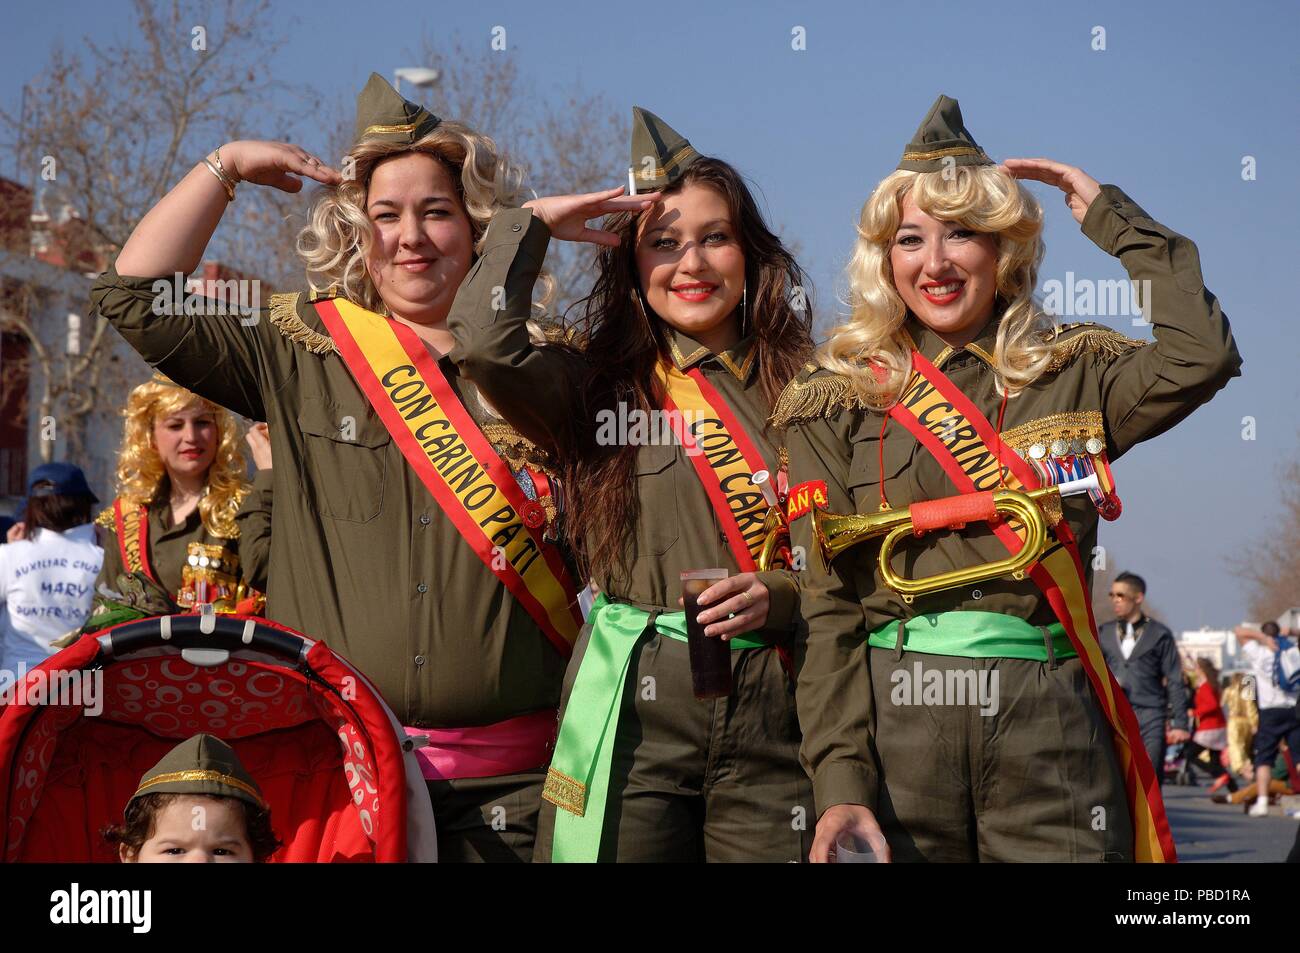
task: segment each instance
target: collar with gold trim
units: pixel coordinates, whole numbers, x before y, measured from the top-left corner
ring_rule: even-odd
[[[903,337],[937,368],[942,369],[943,364],[958,353],[967,352],[976,356],[990,368],[995,367],[994,354],[1001,317],[994,317],[988,322],[975,340],[960,348],[954,348],[946,344],[941,337],[927,327],[913,315],[909,314],[903,326]]]
[[[751,334],[742,339],[733,347],[716,354],[685,333],[669,328],[668,338],[671,357],[679,370],[685,371],[711,357],[716,359],[741,383],[747,383],[756,360],[755,336]]]

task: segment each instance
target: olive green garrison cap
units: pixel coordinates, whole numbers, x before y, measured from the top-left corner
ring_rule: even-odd
[[[408,144],[416,142],[438,126],[442,120],[423,107],[404,99],[380,74],[372,73],[366,85],[357,97],[356,119],[354,145],[364,140],[377,140]]]
[[[904,151],[897,169],[918,172],[941,172],[946,165],[973,166],[993,164],[965,126],[958,101],[941,94],[934,103]]]

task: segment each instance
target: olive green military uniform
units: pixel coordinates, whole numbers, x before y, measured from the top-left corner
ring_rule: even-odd
[[[179,525],[174,525],[165,485],[147,511],[147,560],[155,578],[174,602],[181,589],[190,543],[220,545],[229,555],[238,559],[238,575],[256,588],[261,589],[248,573],[248,560],[265,567],[269,547],[269,515],[256,508],[255,493],[245,494],[236,518],[235,537],[225,537],[212,534],[204,524],[197,508]],[[100,512],[96,520],[104,552],[104,562],[96,584],[96,590],[102,585],[111,590],[116,588],[119,575],[127,571],[123,561],[112,506]]]
[[[797,759],[799,736],[790,680],[771,644],[788,639],[798,620],[797,593],[790,572],[759,573],[771,596],[767,629],[752,635],[766,646],[732,650],[733,690],[729,697],[699,702],[693,695],[687,644],[661,634],[651,622],[636,643],[621,694],[599,859],[626,861],[800,861],[811,843],[811,787]],[[585,364],[575,353],[531,345],[525,326],[530,301],[508,297],[504,308],[495,312],[486,304],[492,281],[475,276],[461,288],[462,297],[480,296],[456,309],[448,324],[458,342],[451,354],[464,376],[480,382],[496,408],[526,436],[543,446],[563,448],[572,422],[580,413]],[[634,465],[638,514],[632,534],[636,548],[625,579],[596,579],[607,599],[651,612],[678,613],[682,570],[724,566],[732,575],[741,572],[703,485],[680,444],[640,445]],[[780,462],[757,377],[753,335],[717,355],[687,336],[669,329],[670,358],[681,371],[698,368],[727,402],[774,474]],[[513,257],[512,271],[535,273],[546,251],[550,230],[527,210],[497,216],[489,235],[512,240],[512,245],[494,244],[480,268],[496,256]],[[634,166],[640,151],[664,159],[682,155],[689,145],[656,117],[637,109]],[[544,802],[535,859],[551,860],[557,807]],[[565,709],[593,637],[590,624],[584,628],[565,680]],[[583,506],[579,498],[571,506],[571,532],[583,531]],[[662,179],[638,183],[639,192],[664,184]],[[643,138],[653,128],[656,142]]]
[[[267,592],[269,618],[324,641],[351,661],[373,682],[403,725],[418,728],[460,728],[485,725],[557,707],[565,662],[522,605],[473,551],[415,474],[348,370],[306,293],[275,296],[247,327],[237,316],[154,314],[152,286],[161,278],[121,276],[111,268],[92,288],[93,305],[145,359],[183,386],[248,418],[268,421],[273,455],[274,518]],[[545,758],[531,771],[499,777],[430,781],[442,860],[531,859]],[[514,256],[493,251],[493,243],[506,243],[512,252],[519,236],[494,222],[477,271],[513,300],[528,296],[536,277],[536,267],[508,268]],[[384,96],[382,79],[374,75],[359,101],[358,132],[365,132],[367,102],[398,112],[383,126],[410,126],[400,137],[409,142],[431,127],[423,109]],[[500,424],[446,355],[437,365],[477,425]],[[505,830],[494,825],[505,808]]]
[[[266,590],[269,571],[271,518],[274,482],[273,469],[264,469],[256,472],[250,489],[245,496],[235,519],[239,531],[241,572],[250,585],[262,592]]]
[[[879,538],[843,552],[828,575],[813,558],[801,576],[801,602],[808,638],[797,647],[802,756],[813,778],[818,814],[837,803],[866,805],[875,811],[897,860],[1091,860],[1132,858],[1131,818],[1108,727],[1076,656],[1043,646],[1047,660],[960,657],[911,651],[911,632],[892,648],[867,646],[866,635],[894,622],[956,611],[1001,613],[1047,628],[1057,619],[1035,582],[1004,577],[981,585],[917,596],[910,605],[882,582],[876,564]],[[1049,371],[1007,403],[1001,440],[1024,456],[1058,441],[1102,440],[1111,461],[1183,419],[1239,373],[1240,361],[1225,317],[1204,284],[1193,243],[1159,224],[1119,189],[1108,184],[1087,211],[1081,230],[1104,251],[1118,258],[1133,279],[1147,281],[1155,344],[1144,345],[1091,323],[1061,326]],[[786,425],[792,482],[825,481],[831,513],[874,513],[881,505],[881,483],[893,509],[958,492],[938,462],[900,422],[890,420],[881,446],[882,416],[858,403],[844,379],[825,370],[809,370],[786,389],[774,419]],[[1000,317],[995,317],[970,345],[953,350],[909,314],[904,327],[918,349],[996,426],[1000,406],[992,360]],[[1008,551],[984,523],[939,533],[904,542],[892,565],[911,579],[1005,558]],[[918,704],[914,692],[898,690],[932,669],[998,675],[996,705]],[[1061,501],[1087,568],[1097,537],[1098,512],[1086,495]],[[809,517],[793,522],[792,543],[814,552]]]

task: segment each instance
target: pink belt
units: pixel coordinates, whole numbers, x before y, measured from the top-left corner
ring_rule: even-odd
[[[557,731],[557,711],[547,709],[484,726],[454,729],[427,729],[403,727],[409,737],[426,739],[426,744],[415,749],[425,780],[435,780],[492,777],[518,773],[544,766],[549,763]]]

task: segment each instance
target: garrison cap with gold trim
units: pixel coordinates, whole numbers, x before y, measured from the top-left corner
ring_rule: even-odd
[[[941,94],[934,103],[904,151],[897,169],[916,172],[936,172],[944,170],[946,158],[950,165],[967,166],[992,165],[991,161],[964,125],[960,107],[956,100]]]
[[[266,804],[258,787],[229,745],[212,735],[199,733],[178,744],[143,776],[132,800],[145,795],[159,793],[216,796],[237,798],[257,807],[265,808]]]
[[[412,144],[435,129],[442,120],[423,107],[405,99],[379,74],[373,72],[357,99],[354,145],[364,140],[377,140],[405,144]]]
[[[641,107],[633,106],[633,112],[630,163],[637,192],[649,192],[665,187],[680,178],[687,168],[701,157],[688,141],[659,117]]]

